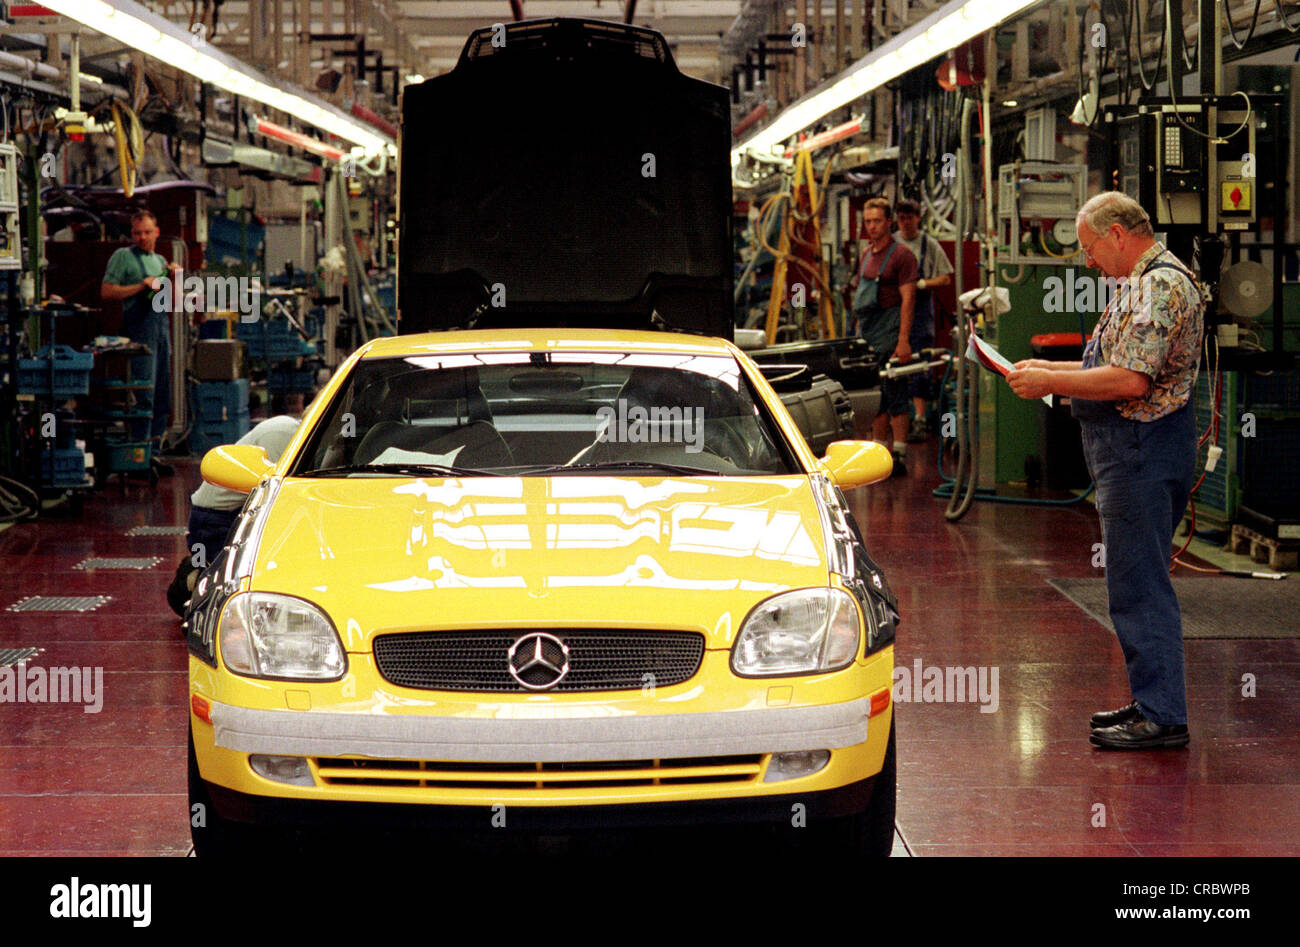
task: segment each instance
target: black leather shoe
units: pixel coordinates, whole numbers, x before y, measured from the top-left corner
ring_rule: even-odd
[[[1125,706],[1113,710],[1094,713],[1089,721],[1091,729],[1097,729],[1110,727],[1128,722],[1140,714],[1136,700]]]
[[[170,465],[163,462],[155,456],[150,458],[153,472],[160,477],[171,476],[174,472],[174,468]]]
[[[1189,743],[1189,733],[1186,725],[1158,725],[1148,720],[1139,712],[1135,718],[1125,723],[1092,731],[1089,742],[1102,749],[1138,750],[1186,747]]]
[[[893,465],[890,476],[893,478],[902,477],[907,475],[907,469],[904,457],[899,454],[895,453],[892,455]]]

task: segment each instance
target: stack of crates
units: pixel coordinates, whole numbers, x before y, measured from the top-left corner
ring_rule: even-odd
[[[202,382],[196,386],[194,428],[190,436],[190,448],[200,455],[217,446],[235,443],[250,430],[249,407],[249,379],[240,379],[232,381]]]
[[[313,390],[316,372],[314,368],[274,368],[269,371],[267,377],[267,390],[272,393],[306,393]]]
[[[1242,410],[1250,414],[1255,425],[1251,437],[1242,437],[1242,506],[1272,518],[1286,520],[1291,526],[1288,538],[1296,538],[1295,521],[1300,518],[1300,434],[1300,370],[1245,375]]]
[[[249,358],[274,362],[316,354],[315,345],[301,339],[291,324],[286,319],[265,319],[250,323],[238,323],[236,329],[237,337],[247,343]]]
[[[86,454],[78,447],[72,447],[56,447],[52,450],[46,450],[41,453],[41,486],[58,488],[86,486]]]
[[[18,360],[17,389],[19,394],[58,400],[88,394],[90,377],[94,364],[94,354],[78,352],[64,345],[52,345],[37,351],[34,358]],[[40,485],[44,487],[63,488],[87,486],[85,453],[76,443],[72,426],[59,423],[57,441],[43,449],[40,456]]]
[[[77,352],[64,344],[44,347],[31,359],[20,359],[18,365],[18,393],[25,395],[63,397],[88,394],[89,382],[94,363],[94,354]]]
[[[153,411],[139,407],[140,393],[154,389],[154,358],[143,345],[134,344],[126,348],[105,350],[98,353],[92,383],[91,408],[112,424],[95,446],[97,472],[103,477],[116,473],[149,473],[151,466],[152,444],[148,436],[149,421]]]

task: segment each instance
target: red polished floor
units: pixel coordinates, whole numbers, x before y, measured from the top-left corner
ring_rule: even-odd
[[[1112,635],[1047,584],[1050,577],[1094,576],[1092,544],[1101,539],[1092,506],[1048,509],[979,503],[960,524],[948,524],[930,491],[937,482],[931,446],[922,444],[910,457],[911,476],[857,491],[854,509],[872,550],[899,594],[904,619],[895,656],[898,666],[997,668],[997,711],[982,713],[979,702],[898,704],[900,851],[918,855],[1300,855],[1300,737],[1294,728],[1300,692],[1300,640],[1194,640],[1186,643],[1192,743],[1188,750],[1122,754],[1096,751],[1088,745],[1087,716],[1129,700],[1121,657]],[[101,713],[87,715],[79,705],[0,704],[0,854],[183,855],[190,848],[185,808],[185,657],[177,622],[165,605],[164,591],[184,548],[182,536],[125,536],[132,526],[183,525],[198,466],[189,462],[157,487],[112,485],[89,500],[81,517],[48,518],[0,531],[0,648],[42,647],[44,666],[102,666],[106,699]],[[26,595],[111,595],[111,601],[87,613],[28,613],[6,611]],[[162,562],[145,572],[76,570],[76,564],[89,557],[161,556]],[[1256,675],[1258,696],[1243,699],[1239,684],[1244,673]]]

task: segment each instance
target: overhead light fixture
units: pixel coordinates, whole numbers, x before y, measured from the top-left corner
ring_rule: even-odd
[[[795,101],[766,126],[732,149],[733,167],[748,152],[758,155],[770,154],[787,139],[831,113],[903,74],[908,70],[956,47],[1041,1],[1039,0],[1005,0],[998,4],[986,0],[952,0],[911,28],[900,33],[845,70],[834,80]]]
[[[392,140],[377,129],[357,121],[340,110],[303,92],[285,90],[283,82],[268,77],[192,35],[175,24],[133,0],[113,0],[112,4],[99,0],[50,0],[42,4],[50,9],[210,84],[284,112],[302,117],[323,130],[362,147],[369,154],[385,153]]]
[[[1017,107],[1019,105],[1018,100],[1012,99],[1002,100],[1001,106],[1011,108]]]

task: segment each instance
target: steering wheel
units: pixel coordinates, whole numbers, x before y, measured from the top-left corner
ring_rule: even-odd
[[[744,440],[728,423],[719,421],[708,426],[704,444],[705,451],[727,461],[737,468],[747,468],[750,454],[749,448]]]

